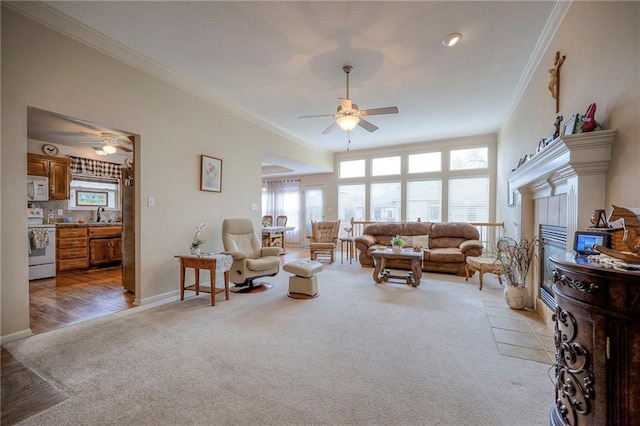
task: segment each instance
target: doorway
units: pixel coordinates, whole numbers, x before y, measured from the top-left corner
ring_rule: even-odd
[[[110,127],[32,107],[27,107],[27,148],[30,167],[33,159],[67,164],[64,182],[65,192],[53,194],[46,200],[30,202],[28,206],[46,212],[45,217],[52,216],[56,231],[49,242],[56,248],[56,272],[28,282],[29,288],[30,328],[35,335],[71,324],[121,311],[135,306],[135,229],[134,190],[135,149],[139,141],[138,135]],[[73,229],[82,230],[82,239],[72,249],[65,247],[68,242],[59,231],[66,235]],[[107,238],[96,238],[100,235],[90,230],[99,229]],[[117,235],[110,235],[114,228]],[[34,168],[28,167],[30,175]]]
[[[302,241],[308,241],[307,237],[311,235],[311,221],[322,221],[325,217],[325,209],[326,187],[323,185],[308,185],[304,187],[304,215],[303,222],[305,225],[301,227],[302,233]]]

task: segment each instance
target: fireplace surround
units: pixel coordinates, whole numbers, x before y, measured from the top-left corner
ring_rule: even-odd
[[[586,229],[590,224],[590,215],[593,210],[605,208],[605,193],[606,175],[611,159],[611,147],[615,138],[616,130],[603,130],[594,132],[560,136],[507,176],[509,188],[517,193],[514,202],[515,224],[514,235],[521,236],[540,235],[540,225],[564,228],[564,250],[561,243],[555,242],[556,250],[571,251],[575,231]],[[530,290],[535,309],[546,319],[550,319],[552,312],[545,303],[541,303],[541,283],[543,275],[542,263],[533,265],[531,273],[533,277],[528,281],[535,284]],[[547,300],[553,296],[545,289]]]

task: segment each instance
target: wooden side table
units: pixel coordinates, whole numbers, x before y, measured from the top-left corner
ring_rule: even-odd
[[[211,305],[215,307],[215,295],[224,292],[226,300],[229,300],[230,295],[229,290],[229,270],[232,262],[231,256],[225,255],[195,256],[197,255],[176,255],[175,257],[179,259],[180,267],[180,300],[184,300],[184,294],[185,290],[193,290],[198,296],[200,291],[211,293]],[[200,286],[200,269],[206,270],[210,270],[210,288]],[[189,285],[185,285],[185,274],[186,268],[193,268],[195,273],[195,284]],[[216,288],[216,269],[218,268],[224,271],[224,288]],[[229,263],[226,258],[231,259]]]
[[[352,264],[352,260],[355,256],[355,237],[341,237],[339,239],[341,247],[341,265],[343,262],[343,256],[345,249],[345,245],[347,250],[347,255],[350,264]]]
[[[470,272],[479,271],[479,290],[482,290],[483,284],[483,275],[486,273],[490,273],[496,275],[500,284],[502,284],[499,268],[494,259],[485,257],[466,257],[465,272],[466,276],[465,281],[469,281],[468,280],[470,276]]]

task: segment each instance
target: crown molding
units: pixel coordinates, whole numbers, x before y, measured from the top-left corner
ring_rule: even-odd
[[[2,5],[35,21],[137,69],[234,114],[273,133],[313,151],[321,155],[332,155],[332,152],[309,144],[291,134],[285,129],[242,107],[219,95],[208,88],[160,64],[130,48],[98,32],[86,25],[39,1],[3,1]]]
[[[543,57],[556,33],[573,1],[574,0],[560,0],[556,2],[553,10],[533,51],[518,83],[515,91],[507,109],[507,113],[499,127],[498,134],[502,131],[514,112]]]

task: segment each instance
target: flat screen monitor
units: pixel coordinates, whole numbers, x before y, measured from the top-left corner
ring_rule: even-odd
[[[599,245],[607,248],[611,248],[611,237],[609,233],[603,232],[578,231],[575,233],[574,246],[574,251],[579,255],[584,256],[601,254],[594,249],[594,245]]]

